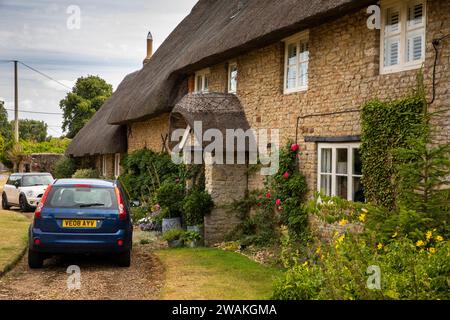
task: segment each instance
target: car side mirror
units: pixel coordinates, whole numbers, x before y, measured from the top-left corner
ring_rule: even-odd
[[[20,187],[20,182],[19,181],[15,181],[14,184],[15,187],[18,188]]]
[[[135,200],[130,202],[130,206],[133,208],[136,208],[141,206],[141,202],[139,200]]]

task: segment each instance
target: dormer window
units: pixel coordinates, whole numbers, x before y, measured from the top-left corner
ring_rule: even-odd
[[[195,78],[195,92],[198,93],[205,93],[209,92],[209,82],[210,70],[208,69],[204,69],[197,72],[196,71]]]

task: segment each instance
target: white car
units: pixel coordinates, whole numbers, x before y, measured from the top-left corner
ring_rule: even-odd
[[[6,210],[13,206],[19,206],[22,212],[33,211],[37,206],[46,189],[49,184],[53,183],[54,179],[50,173],[16,173],[11,175],[4,186],[2,196],[2,208]]]

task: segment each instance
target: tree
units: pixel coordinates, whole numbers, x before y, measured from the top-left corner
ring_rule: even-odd
[[[12,145],[12,148],[7,151],[7,156],[9,160],[13,163],[13,172],[17,172],[19,168],[19,166],[25,156],[22,145],[19,143]]]
[[[21,140],[25,140],[39,142],[44,142],[47,138],[47,131],[48,125],[43,121],[34,120],[28,119],[19,119],[19,136]],[[15,123],[12,121],[11,126]]]
[[[7,144],[12,138],[12,128],[8,120],[8,116],[7,111],[4,106],[4,102],[0,100],[0,134],[3,138],[4,139],[4,143]]]
[[[63,129],[67,134],[67,138],[73,138],[100,108],[107,98],[111,96],[112,92],[112,86],[98,76],[88,76],[86,77],[80,77],[72,90],[72,92],[68,93],[64,99],[60,101],[60,107],[63,111]]]

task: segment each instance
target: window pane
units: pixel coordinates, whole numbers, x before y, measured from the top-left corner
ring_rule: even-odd
[[[336,195],[342,198],[347,199],[347,177],[339,176],[337,176],[336,179]]]
[[[362,163],[360,155],[360,150],[355,148],[353,150],[353,174],[356,175],[362,175]]]
[[[304,41],[300,43],[300,61],[303,62],[308,61],[309,57],[309,45],[307,41]]]
[[[399,9],[395,8],[391,8],[386,11],[386,19],[387,17],[385,32],[389,34],[390,33],[398,33],[400,30],[400,13]]]
[[[288,65],[296,65],[297,63],[297,45],[295,44],[291,44],[289,45],[288,46],[288,62],[287,60]]]
[[[204,84],[203,91],[208,91],[209,89],[209,75],[205,75],[204,78]]]
[[[365,202],[365,200],[362,183],[361,182],[361,178],[357,177],[354,177],[353,180],[353,201],[358,202]]]
[[[336,161],[336,173],[341,174],[347,174],[348,170],[347,171],[348,159],[348,150],[346,149],[336,149],[336,156],[337,154]]]
[[[409,36],[407,40],[407,61],[410,62],[420,60],[422,59],[423,45],[423,39],[422,35],[412,35],[414,36]]]
[[[324,194],[328,196],[331,196],[331,185],[332,179],[331,175],[321,175],[320,180],[320,191]]]
[[[234,65],[230,67],[230,72],[229,77],[230,81],[229,86],[229,91],[232,92],[236,92],[237,88],[237,67],[238,66]]]
[[[197,76],[196,84],[196,88],[198,92],[202,91],[202,76]]]
[[[332,171],[332,149],[321,149],[321,173],[331,173]]]
[[[400,41],[397,37],[393,39],[386,39],[385,43],[384,64],[385,66],[389,66],[398,65],[400,62],[399,49],[400,51]]]
[[[422,3],[414,5],[408,8],[408,25],[411,27],[415,26],[420,25],[423,23],[423,4]]]
[[[308,62],[303,62],[305,63],[301,63],[299,67],[300,68],[299,73],[299,86],[307,86],[308,82]]]
[[[287,72],[287,80],[286,87],[287,89],[291,89],[296,87],[296,82],[297,74],[296,67],[294,66],[292,67],[288,67]]]

